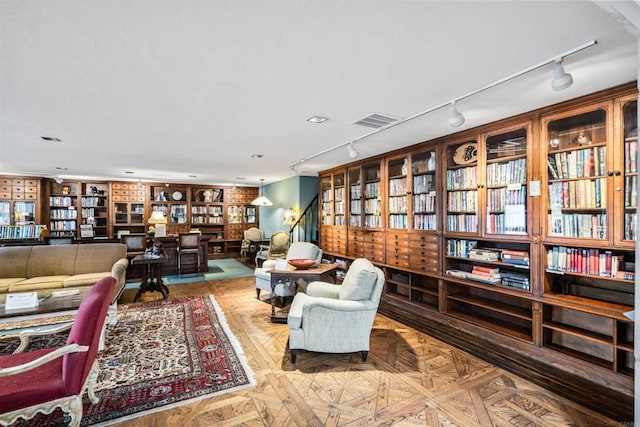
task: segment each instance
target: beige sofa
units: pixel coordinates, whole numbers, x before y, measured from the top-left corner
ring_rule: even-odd
[[[17,246],[0,247],[0,301],[5,302],[7,293],[14,293],[36,291],[42,296],[48,295],[55,291],[86,288],[91,287],[101,278],[111,276],[116,279],[113,302],[117,300],[124,289],[126,270],[128,263],[126,256],[127,247],[123,244],[117,243],[92,243],[89,244]]]

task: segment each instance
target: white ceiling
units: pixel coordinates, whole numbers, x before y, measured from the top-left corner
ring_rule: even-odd
[[[638,74],[637,40],[609,10],[611,2],[604,6],[588,1],[467,1],[306,1],[100,0],[0,0],[0,172],[64,178],[137,179],[159,181],[256,185],[262,177],[267,184],[290,177],[292,163],[361,137],[373,129],[352,123],[375,111],[405,119],[596,39],[597,45],[565,58],[565,69],[574,76],[574,86],[557,93],[550,89],[551,64],[457,103],[467,120],[461,128],[450,128],[445,107],[355,143],[360,159],[635,80]],[[296,170],[307,175],[350,161],[345,147],[303,162]],[[315,114],[330,118],[325,124],[312,124],[305,120]],[[41,136],[59,137],[62,143],[44,143]]]

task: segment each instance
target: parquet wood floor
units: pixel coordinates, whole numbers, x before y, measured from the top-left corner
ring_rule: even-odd
[[[617,422],[568,400],[431,337],[381,315],[376,317],[371,339],[371,347],[367,363],[362,363],[359,354],[322,354],[300,351],[296,365],[292,365],[287,349],[288,325],[269,323],[270,304],[256,299],[253,277],[170,286],[170,297],[207,294],[213,294],[223,309],[229,325],[239,340],[257,380],[255,387],[214,397],[117,424],[117,426],[293,426],[518,426],[621,426]],[[127,290],[121,303],[131,302],[136,291]]]

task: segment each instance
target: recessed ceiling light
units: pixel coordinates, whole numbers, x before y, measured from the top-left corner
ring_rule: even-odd
[[[246,180],[246,178],[242,177],[237,177],[234,179],[239,180]]]
[[[134,174],[134,172],[132,171],[125,171],[126,174]]]
[[[198,176],[196,175],[188,175],[189,178],[195,178]]]
[[[62,142],[62,140],[61,139],[57,137],[45,136],[41,136],[41,139],[48,142]]]
[[[262,158],[265,156],[262,154],[252,154],[251,157],[254,158]]]
[[[308,117],[307,121],[313,123],[322,123],[328,120],[328,118],[320,116],[313,116],[309,118]]]
[[[68,168],[66,167],[62,167],[56,166],[55,169],[58,170],[68,170]]]

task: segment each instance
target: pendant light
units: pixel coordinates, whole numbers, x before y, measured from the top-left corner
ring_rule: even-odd
[[[272,206],[273,204],[270,200],[263,195],[263,185],[264,179],[260,179],[261,183],[260,196],[255,199],[251,202],[251,205],[262,206]]]

